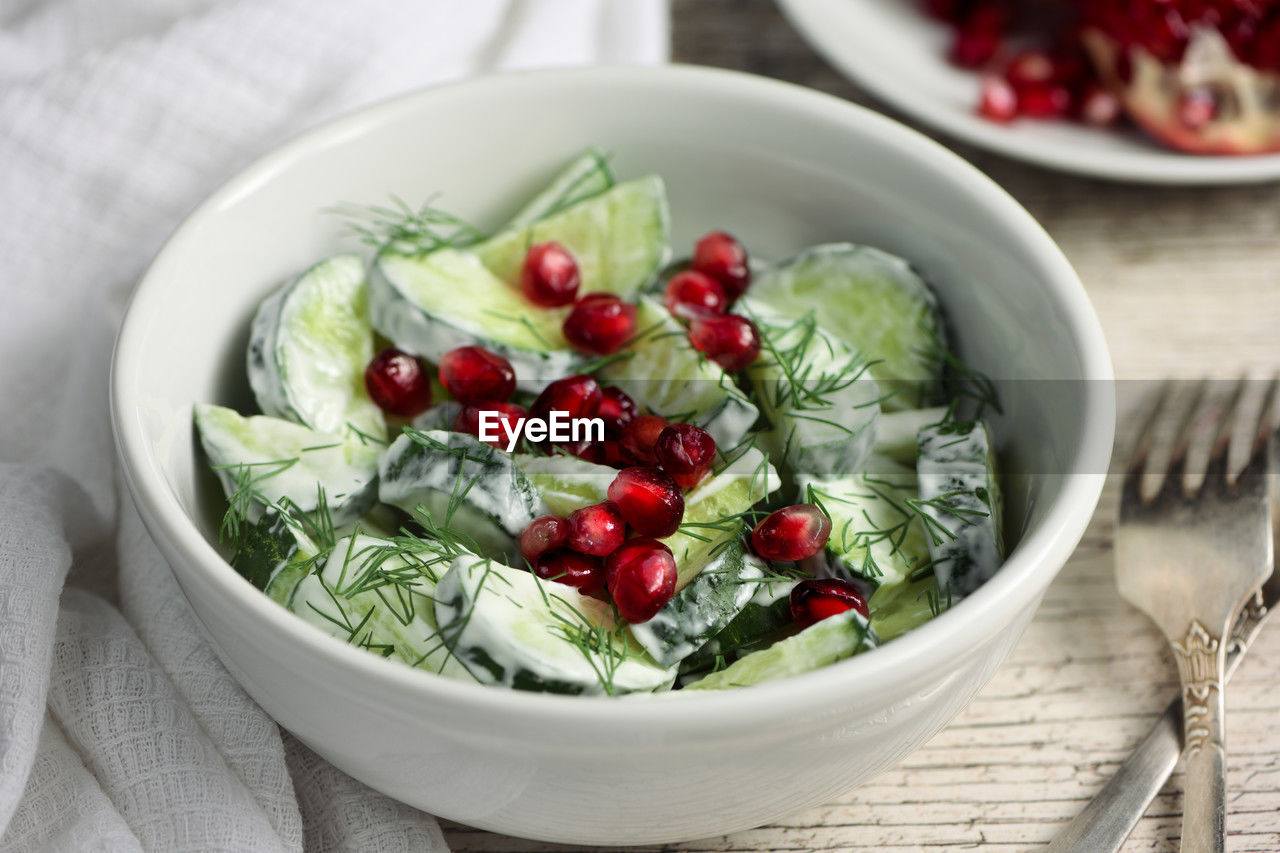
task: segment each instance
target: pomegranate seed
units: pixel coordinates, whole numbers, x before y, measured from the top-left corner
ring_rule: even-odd
[[[530,409],[531,413],[540,418],[546,419],[552,411],[565,412],[571,418],[589,418],[595,416],[601,401],[602,393],[595,379],[585,374],[576,374],[550,383],[536,399]]]
[[[607,439],[600,444],[603,448],[603,463],[616,469],[621,469],[635,464],[635,458],[623,448],[622,444],[619,440]]]
[[[826,544],[832,529],[831,520],[814,504],[799,504],[780,509],[770,514],[757,524],[751,534],[751,544],[756,554],[768,560],[792,562],[802,560],[815,554]]]
[[[606,355],[615,352],[634,336],[636,328],[636,306],[623,301],[615,295],[606,293],[591,293],[579,299],[563,324],[563,333],[568,342],[578,350],[599,355]]]
[[[793,619],[802,629],[830,617],[854,610],[869,618],[869,609],[864,596],[851,584],[841,579],[807,579],[799,582],[792,590],[790,597],[790,608]]]
[[[710,470],[716,451],[715,441],[706,430],[688,423],[677,423],[663,429],[655,445],[655,454],[661,467],[684,489],[693,489]]]
[[[521,553],[531,564],[546,552],[566,546],[570,533],[570,523],[568,519],[559,516],[549,515],[536,518],[522,531],[519,542]]]
[[[601,464],[605,462],[603,442],[583,440],[572,442],[555,443],[554,447],[572,456],[594,464]]]
[[[706,274],[693,270],[679,273],[671,278],[665,290],[664,301],[667,308],[673,315],[687,319],[704,314],[724,314],[729,302],[724,288],[719,281]]]
[[[1073,101],[1072,93],[1066,86],[1056,83],[1028,86],[1018,92],[1018,109],[1021,114],[1034,118],[1060,118],[1066,116],[1072,111]]]
[[[659,415],[643,415],[634,419],[625,429],[620,440],[621,449],[638,464],[649,466],[657,466],[656,444],[661,433],[670,423]]]
[[[1184,92],[1179,98],[1177,104],[1177,113],[1179,121],[1188,128],[1199,129],[1213,121],[1218,113],[1218,98],[1211,90],[1203,88],[1196,88]]]
[[[520,424],[529,414],[525,408],[516,404],[500,401],[481,401],[464,404],[454,421],[454,431],[480,437],[480,413],[485,412],[497,413],[497,439],[484,442],[497,449],[505,450],[509,442],[509,432],[515,434],[520,428]],[[493,418],[489,417],[490,434],[493,434]],[[504,424],[510,424],[509,431]]]
[[[726,232],[710,232],[696,242],[692,263],[693,270],[711,277],[721,284],[729,304],[737,300],[745,291],[750,283],[751,275],[747,252],[740,242]]]
[[[999,31],[980,28],[963,28],[957,31],[951,47],[950,57],[953,63],[964,68],[977,68],[983,66],[994,58],[1002,45],[1002,38]]]
[[[600,403],[596,413],[604,422],[606,434],[614,436],[618,436],[634,419],[637,413],[637,406],[632,398],[616,386],[608,386],[602,389]]]
[[[499,355],[477,346],[465,346],[447,352],[440,360],[438,372],[440,382],[457,399],[462,402],[481,400],[506,400],[514,393],[516,382],[515,372],[508,360]]]
[[[727,314],[718,316],[705,316],[694,318],[690,326],[689,339],[694,347],[726,370],[735,371],[744,369],[755,361],[759,354],[761,345],[759,334],[753,322],[738,315]]]
[[[671,549],[660,540],[649,537],[638,536],[627,540],[605,560],[606,580],[607,585],[612,587],[618,568],[633,560],[649,550],[656,548],[671,553]]]
[[[982,79],[979,104],[977,111],[980,116],[989,120],[1000,123],[1008,123],[1016,117],[1018,106],[1017,96],[1012,87],[1005,79],[991,74]]]
[[[568,546],[577,552],[598,556],[606,556],[615,550],[623,543],[626,523],[616,505],[609,501],[576,510],[569,517],[570,530]]]
[[[1056,69],[1053,61],[1045,52],[1036,50],[1026,50],[1015,55],[1009,62],[1005,69],[1004,76],[1016,91],[1025,87],[1039,85],[1055,80]]]
[[[1091,84],[1081,97],[1079,106],[1081,119],[1088,124],[1100,127],[1113,126],[1119,119],[1121,111],[1121,105],[1119,100],[1115,95],[1099,84]]]
[[[539,578],[565,584],[576,588],[584,594],[591,594],[605,589],[603,562],[597,557],[562,548],[543,553],[533,564],[533,571]]]
[[[378,353],[366,368],[364,375],[365,387],[372,401],[388,414],[409,418],[415,417],[430,407],[432,400],[432,391],[427,370],[419,359],[394,347],[389,347]]]
[[[580,284],[580,276],[578,266],[572,255],[559,242],[548,242],[532,246],[528,251],[522,269],[521,284],[524,295],[537,305],[545,307],[556,307],[570,304],[574,301]]]
[[[620,471],[607,490],[608,498],[616,504],[623,517],[637,532],[645,536],[662,537],[672,535],[678,529],[684,513],[684,498],[679,486],[666,472],[654,467],[630,467]]]
[[[674,594],[677,577],[677,567],[671,552],[659,543],[639,544],[639,540],[635,540],[609,558],[606,570],[607,586],[621,617],[629,623],[636,624],[648,621],[662,609]]]

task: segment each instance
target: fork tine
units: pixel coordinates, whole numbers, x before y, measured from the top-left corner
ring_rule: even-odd
[[[1227,483],[1228,477],[1228,458],[1239,407],[1248,379],[1242,376],[1237,382],[1218,414],[1218,420],[1215,427],[1213,441],[1207,461],[1204,479],[1205,484]]]
[[[1184,482],[1186,467],[1196,425],[1204,405],[1208,384],[1207,380],[1199,380],[1192,398],[1182,416],[1178,426],[1177,436],[1165,471],[1164,480],[1160,488],[1161,493],[1176,490],[1185,490]]]
[[[1276,428],[1276,414],[1275,409],[1277,398],[1280,394],[1280,374],[1276,374],[1269,381],[1260,407],[1250,450],[1250,454],[1244,470],[1252,472],[1265,469],[1268,464],[1268,450],[1271,437]]]
[[[1122,489],[1125,500],[1141,500],[1142,482],[1151,449],[1154,443],[1157,425],[1160,421],[1160,416],[1167,405],[1171,396],[1172,383],[1168,380],[1163,380],[1154,395],[1154,400],[1140,430],[1126,471]]]

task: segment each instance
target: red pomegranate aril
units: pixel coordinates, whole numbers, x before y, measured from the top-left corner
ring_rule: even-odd
[[[636,417],[625,429],[620,440],[621,449],[637,464],[655,467],[658,463],[656,452],[656,444],[662,431],[669,427],[669,422],[661,416],[649,414]]]
[[[613,552],[622,544],[625,537],[626,523],[616,505],[609,501],[578,509],[569,515],[570,532],[567,546],[578,552],[603,557]]]
[[[545,307],[560,307],[574,302],[580,283],[580,275],[577,263],[571,254],[558,242],[548,242],[532,246],[526,254],[521,275],[521,287],[526,297],[536,304]]]
[[[732,236],[722,231],[707,233],[697,241],[692,261],[693,270],[711,277],[722,285],[726,299],[730,305],[745,292],[751,282],[751,275],[748,255],[742,244]]]
[[[594,464],[603,464],[605,460],[602,442],[586,440],[554,443],[554,447],[566,454]]]
[[[664,302],[667,308],[673,315],[687,319],[706,314],[723,314],[726,310],[729,302],[723,286],[719,281],[704,273],[693,270],[687,270],[672,277],[668,283],[664,295]]]
[[[703,479],[710,470],[716,454],[716,444],[711,435],[704,429],[688,423],[674,423],[661,432],[655,445],[655,454],[659,464],[683,489],[692,489]]]
[[[477,400],[507,400],[514,391],[517,383],[515,373],[509,361],[502,356],[477,346],[465,346],[447,352],[440,360],[438,374],[440,382],[455,398],[464,403]]]
[[[624,553],[621,549],[608,559],[606,568],[607,586],[621,617],[630,624],[640,624],[653,618],[674,595],[677,576],[677,567],[671,552],[659,543],[630,545]]]
[[[1071,113],[1073,104],[1073,97],[1069,88],[1059,83],[1048,83],[1025,87],[1017,92],[1019,113],[1032,118],[1048,119],[1065,117]]]
[[[831,520],[820,508],[812,504],[799,504],[780,509],[768,515],[756,525],[751,534],[751,545],[757,555],[767,560],[790,562],[802,560],[819,552],[827,542],[832,528]]]
[[[516,404],[500,401],[479,401],[464,404],[456,417],[454,424],[454,431],[470,434],[496,449],[505,450],[510,442],[510,435],[519,434],[520,424],[529,414],[525,408]],[[486,420],[490,426],[489,435],[493,435],[496,429],[497,438],[487,440],[480,437],[481,425],[481,413],[492,412],[497,416],[490,416]]]
[[[630,526],[643,536],[664,537],[675,534],[683,517],[684,509],[684,498],[679,486],[667,473],[657,468],[636,466],[621,470],[607,489],[607,497],[612,501]]]
[[[977,111],[980,116],[989,120],[1000,123],[1009,123],[1017,116],[1018,106],[1017,94],[1005,78],[993,75],[984,76],[981,86],[979,103]]]
[[[1121,111],[1121,104],[1117,97],[1107,89],[1098,84],[1092,84],[1084,92],[1080,99],[1079,106],[1080,117],[1085,123],[1099,127],[1106,127],[1111,126],[1118,122]]]
[[[1015,90],[1029,86],[1040,85],[1056,79],[1056,70],[1054,62],[1046,52],[1035,50],[1026,50],[1015,55],[1006,66],[1004,76]]]
[[[753,363],[759,356],[761,345],[759,333],[752,321],[737,315],[727,314],[719,316],[705,316],[694,318],[690,326],[689,338],[692,345],[726,370],[735,371],[744,369]]]
[[[366,368],[364,375],[365,386],[370,397],[377,406],[388,414],[408,418],[416,417],[430,407],[432,400],[432,391],[428,372],[419,359],[394,347],[389,347],[378,353]]]
[[[606,293],[591,293],[578,300],[563,324],[563,333],[567,341],[578,350],[597,355],[606,355],[616,352],[636,334],[636,305],[625,302],[615,295]]]
[[[619,436],[623,431],[636,417],[638,409],[634,400],[617,386],[606,386],[601,391],[601,399],[595,416],[603,419],[606,435]]]
[[[571,418],[590,418],[596,416],[602,395],[600,387],[594,378],[586,374],[577,374],[551,382],[539,395],[530,408],[530,413],[545,420],[554,411],[564,412]]]
[[[600,558],[564,548],[549,551],[541,555],[533,564],[533,572],[541,579],[565,584],[576,588],[584,594],[591,594],[605,589],[605,577],[603,564]]]
[[[1003,44],[1003,31],[1008,23],[1008,13],[997,4],[989,2],[978,2],[969,12],[957,28],[951,47],[950,58],[957,65],[967,68],[977,68],[990,62],[1000,50]]]
[[[605,560],[606,581],[607,585],[612,586],[618,569],[640,556],[655,548],[671,553],[671,549],[666,544],[659,540],[651,537],[638,536],[627,540]]]
[[[1179,98],[1177,104],[1177,115],[1180,122],[1187,127],[1193,129],[1198,129],[1210,123],[1217,117],[1219,107],[1218,99],[1212,91],[1207,89],[1192,89],[1183,93]]]
[[[856,609],[864,618],[869,617],[869,610],[865,597],[851,583],[838,579],[805,579],[796,584],[790,595],[790,609],[794,622],[803,629],[823,620]]]
[[[544,554],[555,549],[565,547],[568,542],[571,528],[569,520],[561,516],[549,515],[536,518],[522,531],[519,542],[521,553],[531,564]]]
[[[601,463],[619,470],[636,464],[636,460],[623,447],[619,439],[608,439],[600,443],[603,452]]]

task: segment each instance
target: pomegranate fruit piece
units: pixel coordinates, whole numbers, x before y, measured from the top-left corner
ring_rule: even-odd
[[[827,542],[832,528],[831,520],[820,508],[812,504],[799,504],[780,509],[768,515],[756,525],[751,534],[751,545],[756,554],[767,560],[791,562],[802,560],[819,552]]]
[[[478,346],[465,346],[447,352],[441,358],[438,370],[439,381],[455,398],[464,403],[479,400],[507,400],[514,391],[517,383],[515,373],[508,359]]]
[[[465,433],[480,438],[480,416],[482,412],[493,412],[497,414],[496,429],[498,438],[484,442],[497,449],[505,450],[509,442],[508,430],[503,424],[510,424],[510,429],[513,434],[520,429],[520,424],[529,414],[525,408],[516,404],[500,401],[479,401],[464,404],[455,419],[454,431]],[[492,426],[489,434],[493,434]],[[491,417],[490,424],[494,423]]]
[[[533,573],[542,579],[565,584],[576,588],[584,594],[592,594],[605,589],[605,578],[603,565],[600,558],[563,548],[549,551],[541,555],[533,564]]]
[[[730,304],[738,299],[746,290],[750,283],[751,277],[748,254],[742,244],[728,233],[718,231],[706,234],[696,242],[692,263],[693,270],[711,277],[720,283]]]
[[[977,68],[990,62],[1000,50],[1003,44],[1003,33],[1009,22],[1009,14],[1000,4],[993,2],[978,2],[971,7],[959,23],[952,42],[950,57],[955,64],[967,68]]]
[[[759,332],[751,320],[737,315],[727,314],[718,316],[703,316],[694,318],[689,329],[689,338],[692,345],[726,370],[735,371],[744,369],[753,363],[759,355],[761,346]]]
[[[606,293],[591,293],[578,300],[563,324],[563,333],[567,341],[578,350],[597,355],[606,355],[617,351],[636,334],[636,305],[625,302],[615,295]]]
[[[569,517],[570,530],[568,540],[568,547],[581,553],[603,557],[615,551],[623,542],[625,535],[626,522],[615,504],[609,500],[601,503],[575,510]]]
[[[1080,98],[1078,107],[1081,119],[1088,124],[1100,127],[1107,127],[1116,124],[1121,114],[1121,104],[1114,94],[1099,84],[1092,84],[1084,92]]]
[[[624,552],[615,552],[606,571],[608,589],[621,617],[630,624],[638,624],[651,620],[674,595],[677,576],[677,567],[671,552],[659,543],[648,545],[633,545]]]
[[[636,416],[638,409],[634,400],[617,386],[607,386],[601,390],[601,399],[595,415],[604,421],[606,435],[613,436],[620,436],[625,428],[633,421]]]
[[[607,497],[615,504],[627,523],[641,535],[660,538],[674,534],[680,525],[684,511],[684,498],[679,486],[667,473],[657,468],[634,466],[620,471],[608,488]]]
[[[608,586],[612,587],[617,569],[653,548],[658,548],[671,554],[671,549],[664,543],[657,539],[650,537],[637,536],[627,540],[605,560],[606,582]]]
[[[530,247],[523,263],[521,275],[521,287],[526,297],[536,304],[545,307],[560,307],[574,302],[580,283],[580,275],[577,263],[571,254],[558,242],[547,242]]]
[[[675,423],[665,428],[660,434],[654,448],[659,465],[684,489],[692,489],[703,479],[710,470],[716,454],[716,444],[711,435],[704,429],[688,423]]]
[[[988,75],[983,78],[979,103],[977,111],[983,118],[1000,123],[1008,123],[1017,116],[1018,105],[1017,94],[1005,78],[993,75]]]
[[[637,417],[626,427],[619,442],[621,450],[637,464],[647,466],[656,466],[658,462],[656,452],[656,444],[661,433],[670,423],[661,416],[649,414]]]
[[[428,372],[419,359],[394,347],[389,347],[378,353],[366,368],[364,375],[366,389],[373,402],[386,413],[400,417],[411,418],[420,414],[430,407],[432,400],[432,391]]]
[[[841,579],[807,579],[799,582],[792,590],[789,603],[793,621],[803,629],[825,619],[854,609],[869,619],[869,610],[865,597],[851,584]]]
[[[664,294],[664,302],[667,308],[673,315],[687,319],[706,314],[723,314],[727,308],[729,301],[724,288],[717,279],[696,270],[687,270],[672,277],[666,287]]]
[[[1028,86],[1040,85],[1056,79],[1056,70],[1054,62],[1046,52],[1038,50],[1026,50],[1015,55],[1005,67],[1004,77],[1015,90]]]
[[[1072,112],[1074,105],[1073,92],[1066,86],[1055,81],[1041,84],[1031,85],[1016,90],[1019,114],[1032,118],[1051,119],[1064,118]]]
[[[528,524],[521,534],[519,544],[522,554],[531,564],[546,552],[566,546],[570,533],[570,521],[562,516],[547,515],[536,518]]]
[[[602,396],[601,389],[594,378],[585,374],[577,374],[554,381],[544,388],[530,408],[530,413],[545,420],[553,410],[564,412],[571,418],[590,418],[596,415]]]

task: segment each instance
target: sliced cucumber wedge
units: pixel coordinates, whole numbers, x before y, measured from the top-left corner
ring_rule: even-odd
[[[922,511],[928,518],[928,543],[939,588],[956,597],[967,595],[993,576],[1002,563],[1004,554],[1001,521],[1001,495],[995,470],[995,456],[988,428],[983,420],[961,422],[947,422],[921,429],[918,439],[919,496]]]
[[[573,162],[553,180],[551,184],[520,210],[502,230],[511,231],[525,228],[541,220],[560,212],[577,203],[604,193],[616,184],[605,154],[594,148],[590,148]]]
[[[944,364],[944,333],[935,295],[905,260],[877,249],[845,243],[815,246],[773,267],[756,278],[751,287],[752,298],[780,312],[798,318],[812,312],[826,329],[872,360],[871,373],[888,396],[883,404],[885,409],[913,408],[932,403],[938,392]]]
[[[676,670],[658,666],[632,638],[624,625],[615,624],[611,607],[566,585],[540,580],[534,575],[490,560],[464,556],[457,558],[436,588],[435,614],[442,636],[453,653],[481,683],[527,690],[575,694],[613,694],[656,691],[671,686]]]
[[[342,255],[320,262],[280,288],[261,304],[252,322],[247,357],[248,379],[263,413],[295,421],[323,433],[340,434],[352,429],[381,440],[386,432],[384,416],[368,396],[364,383],[364,371],[373,356],[373,338],[368,316],[368,299],[364,263],[357,255]]]
[[[684,589],[712,560],[730,542],[741,537],[744,523],[743,514],[780,487],[778,474],[765,455],[755,447],[747,447],[737,451],[716,473],[685,495],[685,510],[681,525],[674,534],[662,540],[672,551],[678,570],[676,590]]]
[[[551,513],[566,516],[578,509],[604,501],[607,497],[607,489],[618,473],[613,467],[593,463],[568,455],[538,456],[526,454],[515,454],[511,457],[516,465],[534,485]]]
[[[940,598],[935,578],[931,575],[919,580],[895,586],[881,588],[870,598],[871,625],[883,642],[887,642],[930,620],[949,605],[945,595]]]
[[[535,518],[548,512],[535,487],[513,463],[511,457],[462,432],[406,430],[383,454],[379,463],[379,500],[415,516],[433,534],[456,537],[466,549],[488,556],[514,560],[519,556],[516,541],[525,527]]]
[[[254,585],[281,603],[287,603],[293,587],[320,551],[301,530],[300,522],[269,508],[256,523],[249,526],[237,537],[235,552],[230,561],[233,568]]]
[[[744,542],[740,539],[729,544],[682,590],[678,593],[649,621],[631,626],[631,633],[660,666],[673,666],[704,645],[734,619],[756,592],[766,568],[763,561],[747,552]]]
[[[439,579],[452,559],[427,541],[388,540],[359,534],[339,540],[318,571],[308,573],[298,581],[289,603],[290,609],[310,623],[347,642],[386,657],[448,676],[474,681],[467,669],[454,659],[436,628],[432,597]]]
[[[474,254],[465,250],[446,248],[423,254],[405,254],[385,249],[376,260],[369,284],[370,311],[374,328],[400,348],[436,363],[449,350],[468,345],[480,345],[509,359],[522,389],[537,392],[549,381],[574,373],[583,358],[571,348],[560,330],[569,309],[546,309],[532,304],[519,291],[493,275]]]
[[[915,467],[917,458],[917,438],[920,430],[928,426],[942,422],[947,417],[948,407],[933,407],[924,409],[909,409],[882,413],[877,423],[873,453],[909,467]]]
[[[879,642],[867,619],[854,609],[823,620],[793,636],[779,641],[765,649],[746,655],[724,669],[710,674],[684,688],[691,690],[728,688],[753,685],[814,670],[875,647]]]
[[[747,654],[765,647],[796,631],[790,611],[789,600],[796,581],[770,579],[757,582],[751,597],[734,618],[718,633],[681,663],[681,673],[700,673],[714,667],[719,663],[721,667]]]
[[[340,435],[326,435],[293,422],[265,416],[243,417],[232,409],[197,402],[194,417],[203,448],[234,510],[253,520],[268,505],[300,513],[312,513],[319,510],[322,497],[330,520],[337,526],[359,519],[375,502],[379,447]]]
[[[901,584],[929,563],[930,555],[923,522],[914,504],[917,498],[916,472],[885,459],[873,457],[867,473],[843,478],[813,479],[804,483],[801,500],[816,500],[832,519],[832,532],[823,553],[807,560],[805,566],[818,575],[848,580],[868,589]]]
[[[763,344],[761,355],[748,371],[760,406],[772,427],[761,435],[761,443],[792,473],[827,477],[853,474],[861,470],[875,439],[881,393],[862,354],[820,327],[813,313],[794,320],[763,306],[745,301],[740,303],[744,313],[756,322]]]
[[[518,289],[525,256],[530,246],[550,241],[559,242],[574,256],[580,272],[580,293],[609,292],[630,300],[670,259],[670,218],[664,183],[659,176],[649,176],[616,185],[600,194],[538,219],[528,226],[505,231],[471,248],[495,277]]]
[[[658,302],[645,296],[637,302],[637,339],[624,350],[624,357],[606,364],[596,373],[602,384],[616,384],[642,407],[670,419],[693,423],[708,430],[721,448],[729,449],[737,446],[758,418],[758,410],[737,387],[732,376],[696,351],[688,342],[686,329]]]

